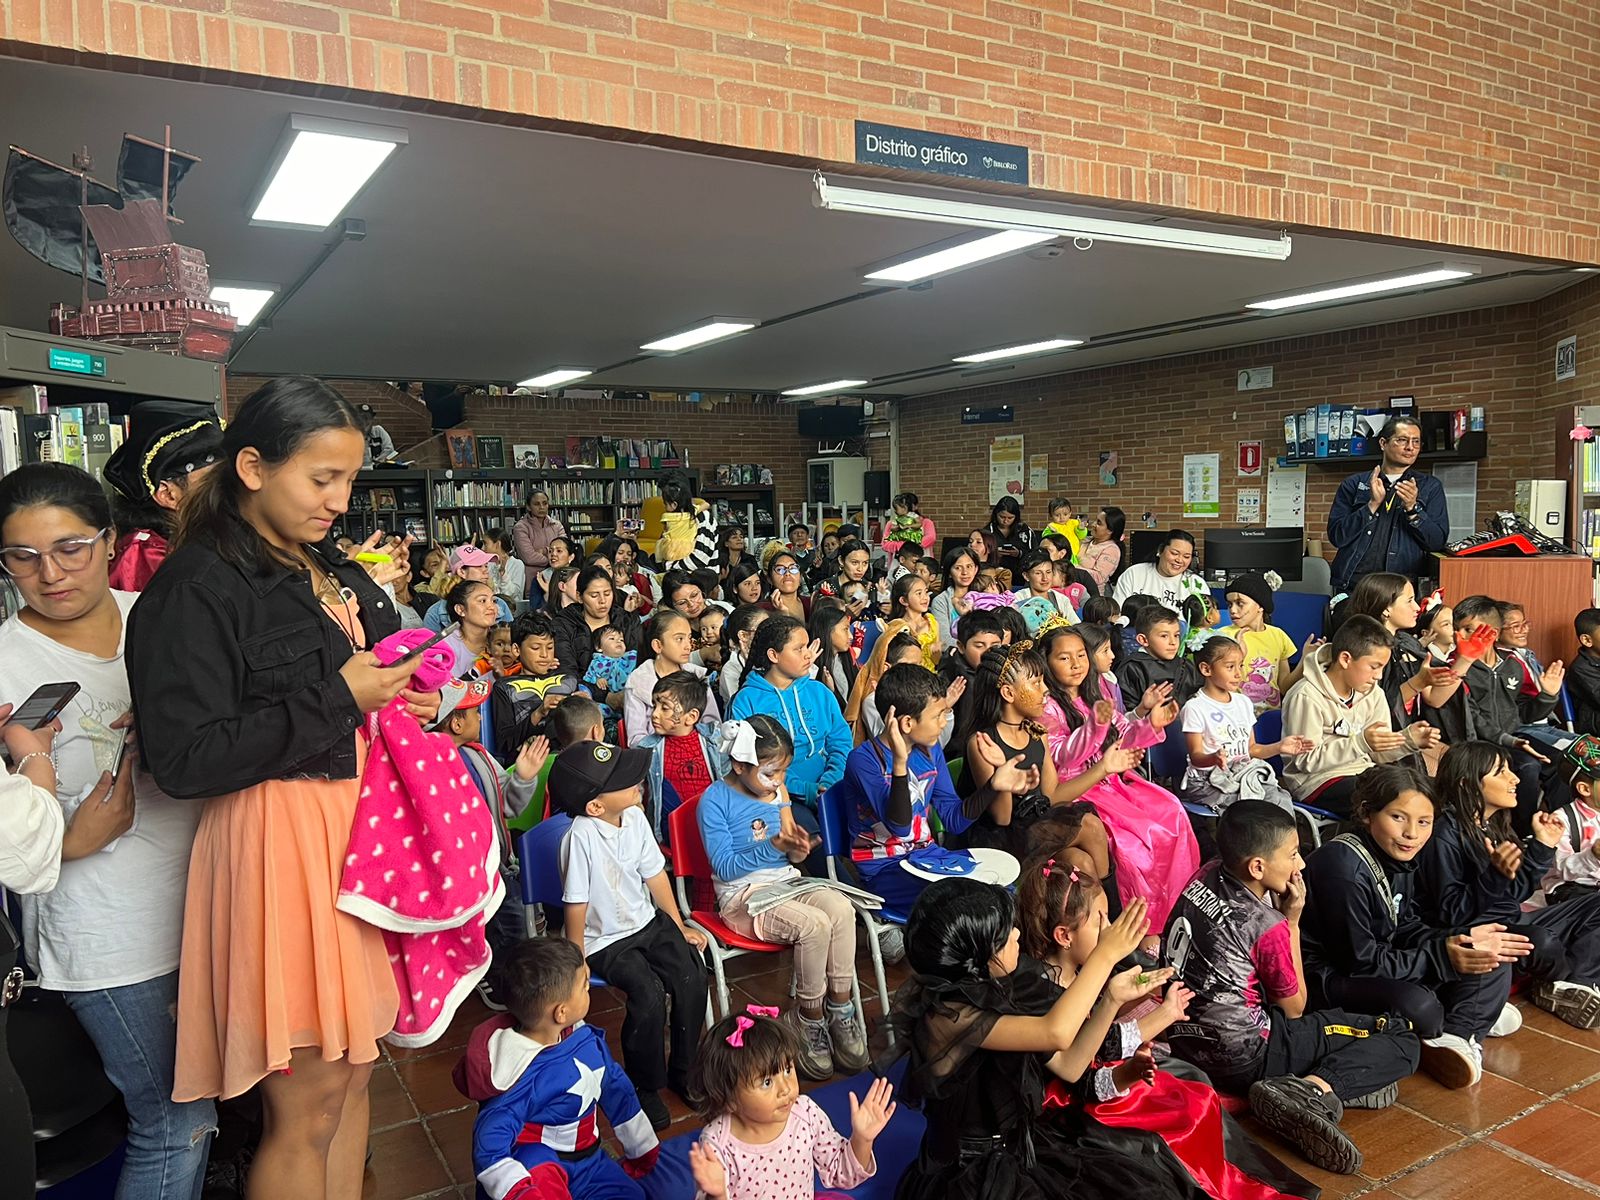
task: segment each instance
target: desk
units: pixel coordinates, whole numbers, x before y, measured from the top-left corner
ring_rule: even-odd
[[[1557,659],[1570,663],[1577,647],[1572,621],[1580,610],[1593,606],[1593,564],[1586,555],[1494,557],[1479,556],[1451,557],[1438,555],[1438,574],[1446,602],[1452,604],[1468,595],[1486,595],[1498,600],[1515,601],[1524,608],[1530,624],[1529,647],[1545,664]]]

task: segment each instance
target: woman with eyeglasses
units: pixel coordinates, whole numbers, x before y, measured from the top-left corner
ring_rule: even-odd
[[[197,1195],[217,1118],[212,1100],[173,1101],[176,1049],[175,1010],[188,866],[201,808],[162,793],[128,748],[113,788],[109,777],[127,734],[132,706],[124,653],[126,623],[137,594],[112,590],[107,579],[116,544],[107,496],[90,474],[62,463],[28,464],[0,479],[0,562],[24,603],[0,628],[0,705],[21,705],[37,687],[66,682],[78,683],[49,752],[55,767],[55,793],[69,821],[58,882],[51,891],[19,898],[26,954],[42,988],[60,993],[99,1051],[106,1075],[122,1094],[129,1118],[128,1149],[116,1193],[119,1200],[149,1200]],[[173,628],[169,653],[181,653],[181,627]]]
[[[811,614],[811,599],[801,594],[803,576],[801,565],[795,556],[786,551],[780,551],[771,558],[767,565],[766,580],[769,589],[766,598],[760,602],[760,607],[772,612],[790,616],[800,621],[808,621]]]

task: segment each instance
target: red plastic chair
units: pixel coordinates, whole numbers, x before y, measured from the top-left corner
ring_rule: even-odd
[[[717,1000],[723,1017],[731,1013],[731,999],[724,966],[725,962],[748,953],[778,953],[790,949],[789,944],[768,942],[742,935],[726,923],[714,909],[693,908],[690,898],[688,882],[702,882],[710,889],[713,873],[697,822],[699,798],[681,805],[668,815],[673,852],[668,865],[674,876],[675,891],[681,914],[688,925],[706,935],[716,984]]]

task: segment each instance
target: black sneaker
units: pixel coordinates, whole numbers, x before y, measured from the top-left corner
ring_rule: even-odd
[[[649,1091],[640,1089],[635,1091],[642,1109],[649,1120],[652,1128],[658,1132],[667,1128],[671,1122],[671,1116],[667,1105],[659,1091]]]
[[[1256,1082],[1248,1089],[1251,1111],[1270,1129],[1296,1147],[1308,1161],[1323,1169],[1341,1174],[1354,1174],[1364,1162],[1361,1152],[1338,1126],[1344,1108],[1337,1097],[1298,1077],[1285,1076]]]
[[[1397,1102],[1399,1095],[1399,1083],[1392,1083],[1385,1087],[1343,1103],[1346,1108],[1378,1110],[1388,1108]]]

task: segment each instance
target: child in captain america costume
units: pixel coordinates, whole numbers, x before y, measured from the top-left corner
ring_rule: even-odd
[[[637,1180],[655,1167],[660,1145],[629,1079],[607,1049],[602,1032],[582,1021],[589,1008],[589,970],[578,947],[562,938],[547,937],[525,940],[503,961],[502,976],[509,1011],[478,1026],[452,1076],[460,1092],[480,1104],[473,1137],[473,1162],[479,1186],[493,1200],[641,1200],[646,1194]],[[601,1148],[598,1118],[603,1110],[624,1151],[624,1161],[616,1162]]]

